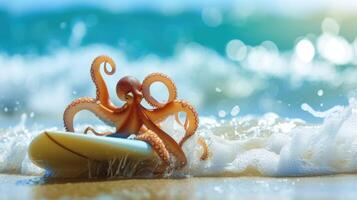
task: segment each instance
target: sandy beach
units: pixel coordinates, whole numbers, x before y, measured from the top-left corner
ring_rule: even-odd
[[[231,178],[227,177],[217,178],[199,178],[140,180],[141,179],[129,180],[78,180],[74,181],[64,180],[53,180],[47,181],[40,177],[32,176],[7,175],[3,174],[0,177],[0,199],[345,199],[357,199],[357,194],[355,191],[357,184],[357,179],[356,175],[345,175],[293,178],[274,178],[252,177],[237,177]]]

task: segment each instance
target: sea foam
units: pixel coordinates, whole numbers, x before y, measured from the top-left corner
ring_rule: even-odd
[[[243,116],[224,121],[209,117],[200,117],[201,123],[198,131],[184,146],[184,150],[188,158],[188,165],[177,173],[193,176],[244,176],[248,175],[261,176],[302,176],[357,172],[357,122],[357,100],[351,99],[348,106],[338,106],[327,111],[323,123],[319,124],[309,124],[300,119],[284,119],[273,113],[268,113],[262,116]],[[1,130],[0,139],[1,154],[0,159],[0,173],[9,173],[39,175],[45,172],[32,164],[27,155],[27,148],[31,140],[43,130],[63,130],[57,127],[47,128],[34,126],[30,127],[25,127],[26,115],[23,115],[20,123],[16,126]],[[174,118],[168,118],[160,126],[176,139],[182,136],[182,128],[175,122]],[[209,157],[206,161],[199,160],[203,150],[197,142],[200,137],[204,137],[209,149]],[[110,130],[110,127],[102,126],[95,126],[99,130]],[[86,125],[80,125],[77,129],[82,130]]]
[[[352,173],[357,172],[357,139],[356,124],[357,120],[356,109],[356,100],[352,99],[347,107],[337,106],[325,112],[324,123],[316,125],[308,124],[302,120],[292,119],[283,119],[274,114],[267,114],[261,117],[245,119],[246,117],[233,120],[227,123],[213,124],[202,124],[198,134],[204,135],[207,139],[212,157],[206,161],[200,161],[197,156],[197,153],[188,153],[190,157],[189,171],[194,175],[214,176],[219,175],[251,175],[274,176],[300,176],[345,173]],[[191,140],[191,146],[185,151],[192,151],[195,144]],[[239,129],[233,132],[235,128]]]

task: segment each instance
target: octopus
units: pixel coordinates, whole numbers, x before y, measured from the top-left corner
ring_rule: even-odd
[[[160,159],[162,166],[169,167],[172,159],[171,154],[176,158],[173,164],[176,168],[183,168],[187,163],[187,159],[185,154],[182,149],[183,144],[192,136],[194,135],[198,127],[199,121],[198,115],[194,108],[188,103],[177,99],[177,90],[175,84],[167,75],[160,73],[153,73],[149,75],[141,82],[137,79],[131,76],[125,76],[118,81],[116,87],[116,94],[119,99],[125,103],[121,106],[117,106],[113,104],[110,98],[106,83],[100,71],[103,65],[105,75],[113,75],[116,70],[116,66],[112,58],[105,56],[98,56],[92,63],[90,71],[91,76],[96,88],[96,98],[84,97],[75,100],[66,107],[63,117],[65,130],[74,133],[74,118],[77,113],[83,110],[89,111],[96,115],[102,121],[115,127],[115,132],[97,132],[93,127],[88,127],[83,131],[86,133],[91,132],[99,136],[112,136],[127,137],[133,134],[135,135],[135,139],[144,141],[150,144],[154,151]],[[184,128],[185,132],[184,136],[177,142],[167,133],[160,128],[160,123],[170,116],[175,116],[176,121]],[[168,98],[166,102],[160,102],[151,95],[150,89],[151,85],[156,82],[160,82],[166,86],[168,90]],[[152,108],[146,108],[141,103],[144,98]],[[179,113],[184,113],[185,117],[184,124],[179,117]],[[111,66],[109,69],[108,64]]]

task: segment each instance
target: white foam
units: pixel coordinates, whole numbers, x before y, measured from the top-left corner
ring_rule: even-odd
[[[299,119],[284,119],[271,112],[260,117],[248,116],[233,119],[222,123],[212,118],[201,117],[201,124],[197,132],[184,146],[184,150],[188,158],[188,166],[182,170],[187,174],[195,176],[220,176],[224,175],[237,176],[247,175],[270,176],[293,176],[314,175],[357,172],[357,123],[357,101],[351,98],[349,106],[344,107],[340,106],[335,112],[330,112],[326,115],[322,124],[318,125],[310,125]],[[19,125],[15,127],[1,130],[0,139],[0,162],[0,173],[37,174],[43,174],[42,170],[33,165],[27,157],[27,147],[32,138],[40,132],[43,128],[34,127],[30,128],[25,127],[26,116],[24,115]],[[174,118],[169,118],[160,126],[169,133],[177,140],[183,135],[182,128],[176,124]],[[197,143],[198,137],[203,137],[209,146],[209,159],[201,162],[202,147]],[[99,130],[111,130],[107,126],[95,126]],[[58,130],[54,127],[49,129]],[[86,127],[82,125],[80,129]]]
[[[324,122],[319,125],[309,125],[300,120],[296,120],[282,119],[273,115],[267,115],[259,118],[239,119],[237,124],[239,130],[238,133],[242,139],[233,139],[237,137],[232,130],[232,123],[215,125],[215,129],[211,126],[205,125],[201,126],[198,134],[205,137],[208,142],[211,155],[210,159],[206,161],[200,161],[197,157],[202,150],[198,148],[191,148],[196,145],[192,140],[185,151],[197,151],[188,153],[190,157],[189,172],[195,175],[208,175],[215,176],[224,174],[243,175],[284,176],[296,176],[330,174],[341,173],[352,173],[357,172],[357,139],[356,124],[357,120],[356,109],[357,105],[353,99],[348,107],[343,107],[339,106],[334,112],[329,112],[325,116]],[[246,123],[250,124],[247,126],[243,125]]]
[[[25,126],[25,122],[27,117],[26,114],[23,114],[20,122],[16,127],[10,128],[4,130],[0,130],[0,151],[2,152],[0,156],[0,173],[10,173],[31,175],[36,174],[40,174],[44,171],[37,167],[29,161],[27,154],[27,148],[30,142],[36,134],[28,130]]]

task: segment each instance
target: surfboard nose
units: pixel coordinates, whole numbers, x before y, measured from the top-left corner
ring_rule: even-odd
[[[82,172],[88,169],[88,161],[103,162],[108,162],[113,160],[125,158],[133,161],[150,160],[155,161],[157,158],[150,145],[142,141],[131,139],[115,138],[65,132],[49,131],[45,131],[34,138],[29,145],[28,154],[33,163],[44,169],[63,173]]]

